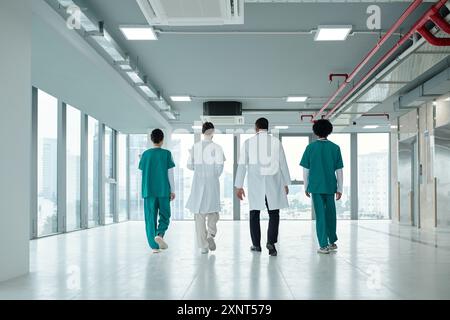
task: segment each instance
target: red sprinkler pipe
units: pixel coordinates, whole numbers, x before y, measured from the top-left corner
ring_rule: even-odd
[[[422,4],[423,0],[414,0],[406,10],[395,23],[387,32],[377,43],[376,45],[356,67],[348,77],[346,81],[341,84],[338,89],[328,100],[321,109],[316,115],[323,113],[343,90],[346,88],[347,84],[351,82],[354,78],[373,56],[378,52],[381,47],[392,35],[411,14],[416,9]]]
[[[424,14],[420,20],[416,22],[409,32],[404,35],[397,43],[397,44],[388,51],[357,84],[338,101],[331,111],[328,112],[326,117],[329,118],[333,112],[343,105],[347,98],[356,92],[380,67],[383,64],[396,52],[398,48],[408,41],[410,37],[414,35],[417,31],[420,28],[429,20],[431,16],[435,14],[446,4],[447,0],[440,0]],[[323,112],[325,110],[324,106],[319,113]]]
[[[424,27],[422,27],[417,30],[419,34],[423,37],[431,44],[435,46],[450,46],[450,38],[439,38],[434,36],[429,30]]]
[[[334,77],[345,77],[345,80],[346,82],[349,76],[347,73],[332,73],[330,74],[329,75],[329,80],[330,84],[332,82]]]
[[[433,23],[439,27],[439,29],[447,33],[448,34],[450,34],[450,25],[447,21],[443,19],[441,15],[438,12],[432,16],[430,18]]]

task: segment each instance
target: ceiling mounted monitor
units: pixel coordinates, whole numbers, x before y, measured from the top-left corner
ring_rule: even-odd
[[[205,26],[244,24],[244,0],[136,0],[150,26]]]

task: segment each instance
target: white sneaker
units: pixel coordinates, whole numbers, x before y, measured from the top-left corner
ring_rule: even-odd
[[[319,248],[317,251],[318,253],[323,254],[328,254],[330,253],[330,249],[329,251],[328,247],[324,247],[326,248]]]
[[[208,254],[209,251],[208,248],[205,248],[201,249],[201,254]]]
[[[216,250],[216,245],[215,241],[213,237],[208,237],[207,240],[209,246],[209,250],[214,251]]]
[[[154,239],[157,244],[158,244],[160,249],[164,250],[168,249],[168,245],[167,244],[161,236],[156,236]]]
[[[161,250],[159,249],[154,249],[151,251],[155,254],[157,254],[161,252]]]
[[[338,247],[336,244],[330,244],[328,247],[329,251],[337,251]]]

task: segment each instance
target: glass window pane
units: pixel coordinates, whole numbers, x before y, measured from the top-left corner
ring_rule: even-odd
[[[112,179],[114,179],[114,170],[113,135],[113,131],[110,127],[105,127],[105,135],[104,139],[105,151],[105,176],[106,180],[105,185],[105,206],[104,204],[105,212],[105,224],[110,224],[114,222],[114,185]]]
[[[127,135],[123,134],[118,134],[118,148],[117,146],[118,153],[118,186],[118,213],[119,221],[124,221],[128,219],[127,210],[128,212],[127,181]]]
[[[282,143],[285,153],[292,181],[303,181],[303,171],[299,164],[302,156],[309,142],[309,137],[305,136],[284,136],[282,139]],[[311,200],[306,197],[304,187],[303,185],[292,185],[289,187],[290,191],[288,196],[289,204],[289,208],[281,211],[281,219],[311,219]]]
[[[80,186],[81,186],[80,179],[81,175],[80,171],[81,155],[81,112],[71,106],[67,106],[66,116],[67,120],[66,147],[66,157],[67,161],[66,168],[67,173],[66,178],[67,208],[66,206],[67,213],[67,217],[66,221],[67,225],[67,231],[73,231],[81,228],[81,219]]]
[[[88,117],[88,152],[87,156],[88,160],[88,223],[89,227],[93,227],[99,225],[99,208],[98,204],[99,196],[99,150],[99,122],[93,118]]]
[[[291,176],[291,180],[303,181],[303,171],[299,164],[302,156],[305,150],[309,143],[309,137],[305,136],[282,136],[282,144],[284,149],[289,170]]]
[[[144,210],[143,201],[141,193],[142,176],[139,167],[140,156],[141,156],[143,152],[147,150],[149,146],[148,141],[148,136],[145,134],[132,134],[129,138],[129,159],[130,191],[130,220],[144,220]]]
[[[189,197],[193,178],[193,171],[187,170],[187,164],[189,152],[194,143],[194,134],[172,134],[172,147],[171,149],[176,166],[174,170],[175,189],[176,197],[172,204],[172,219],[177,220],[184,220],[193,219],[193,215],[189,210],[185,209],[188,198]]]
[[[343,189],[343,193],[342,197],[340,201],[336,201],[337,219],[351,219],[351,199],[350,194],[351,190],[350,186],[351,178],[351,139],[351,134],[331,134],[328,139],[336,144],[340,147],[344,165],[343,172],[344,178]]]
[[[51,234],[57,233],[57,165],[58,105],[57,99],[40,90],[38,92],[37,120],[38,140],[38,229],[37,233],[39,237]]]
[[[215,134],[213,140],[213,141],[221,146],[223,150],[226,160],[224,164],[224,170],[222,175],[220,178],[220,191],[221,207],[220,218],[223,220],[233,220],[233,193],[234,189],[233,178],[234,145],[234,138],[233,134]]]
[[[359,219],[389,219],[388,199],[389,171],[389,133],[369,133],[365,134],[358,134],[358,191]]]

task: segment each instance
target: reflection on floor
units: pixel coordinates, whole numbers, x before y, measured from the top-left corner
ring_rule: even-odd
[[[150,253],[145,240],[143,222],[131,222],[43,239],[31,242],[31,271],[29,275],[0,284],[0,299],[344,299],[450,299],[450,231],[428,232],[418,231],[413,228],[394,225],[386,221],[339,222],[339,252],[327,256],[317,255],[313,221],[282,221],[280,229],[279,257],[269,257],[266,251],[260,254],[249,253],[248,222],[224,222],[219,223],[218,250],[214,254],[202,255],[196,250],[194,240],[194,226],[192,222],[173,222],[167,236],[169,250],[157,255]]]

